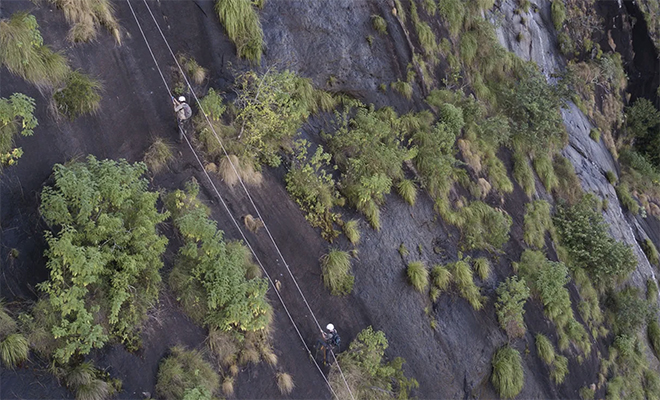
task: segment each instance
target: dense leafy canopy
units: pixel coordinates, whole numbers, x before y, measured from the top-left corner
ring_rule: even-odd
[[[161,279],[158,271],[162,265],[161,257],[168,240],[156,233],[156,225],[166,218],[167,214],[159,213],[155,206],[159,194],[147,191],[148,182],[141,177],[147,170],[143,163],[130,164],[126,161],[98,160],[90,155],[86,162],[77,162],[67,165],[56,164],[53,171],[54,185],[43,188],[40,212],[53,231],[46,231],[48,247],[45,253],[51,278],[39,286],[48,296],[53,311],[57,316],[57,323],[52,328],[52,333],[59,343],[54,356],[65,363],[74,353],[85,354],[95,347],[100,348],[111,335],[127,343],[132,339],[148,308],[157,298]]]
[[[508,278],[498,286],[496,292],[498,296],[495,306],[500,327],[505,330],[510,338],[514,338],[525,334],[525,326],[523,318],[524,310],[524,306],[530,294],[530,291],[525,281],[520,279],[515,275]]]
[[[7,165],[13,165],[22,154],[22,148],[13,148],[14,136],[19,133],[24,136],[32,136],[34,128],[39,124],[34,116],[35,100],[21,93],[14,93],[8,98],[0,98],[0,167]]]

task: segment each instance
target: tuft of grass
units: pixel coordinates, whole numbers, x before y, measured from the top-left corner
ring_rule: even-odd
[[[43,44],[43,39],[40,33],[38,24],[34,16],[23,12],[16,12],[8,19],[0,20],[0,64],[4,65],[10,72],[38,86],[47,87],[57,86],[64,81],[70,71],[67,60],[62,54],[54,52],[47,46]]]
[[[239,360],[240,365],[246,365],[250,363],[255,365],[259,363],[260,359],[260,355],[258,350],[252,346],[245,347],[240,353]]]
[[[195,84],[200,85],[205,81],[208,74],[208,70],[199,65],[196,60],[191,57],[188,57],[184,55],[180,55],[178,58],[179,63],[187,74],[192,80]]]
[[[160,172],[173,158],[172,146],[158,136],[146,152],[143,160],[150,170],[154,173]]]
[[[519,352],[507,345],[497,350],[492,359],[493,373],[492,371],[491,380],[500,397],[504,399],[508,399],[513,398],[519,394],[523,387],[524,379],[521,357]]]
[[[220,379],[217,373],[211,364],[204,360],[202,353],[196,350],[187,350],[180,346],[176,346],[171,349],[171,355],[165,358],[159,365],[158,376],[156,387],[156,391],[159,396],[166,400],[173,400],[182,399],[187,391],[197,388],[206,390],[209,393],[213,393],[220,388]]]
[[[399,247],[398,250],[399,254],[403,257],[406,257],[408,254],[409,256],[409,251],[403,242],[402,242]]]
[[[15,321],[6,311],[2,303],[0,301],[0,337],[4,337],[10,334],[15,332],[17,329],[17,325]]]
[[[553,23],[557,31],[561,30],[566,19],[566,8],[562,0],[553,0],[551,7],[551,12]]]
[[[647,333],[649,341],[654,354],[655,354],[656,358],[660,359],[660,326],[656,318],[651,318],[647,326]]]
[[[600,142],[601,137],[601,133],[600,129],[596,128],[592,128],[590,131],[589,136],[592,140],[598,143],[599,142]]]
[[[220,162],[218,168],[218,175],[230,186],[234,186],[239,180],[239,175],[245,184],[250,185],[260,185],[263,180],[263,176],[260,171],[255,170],[253,163],[246,159],[240,159],[236,156],[230,154],[229,157],[223,157]]]
[[[569,372],[568,367],[568,359],[564,356],[558,354],[555,359],[552,370],[551,369],[550,375],[553,380],[556,384],[562,384]]]
[[[55,101],[57,111],[66,116],[72,121],[84,114],[93,114],[97,112],[100,107],[102,84],[99,81],[77,71],[73,71],[68,75],[65,87],[54,93],[53,98]]]
[[[649,303],[653,304],[657,302],[659,290],[657,285],[654,279],[650,278],[646,280],[646,287],[647,289],[646,294],[646,298]]]
[[[611,185],[615,185],[617,181],[617,177],[614,171],[608,170],[605,174],[606,178]]]
[[[635,215],[639,214],[640,207],[637,201],[633,196],[630,191],[628,185],[625,183],[623,183],[618,185],[615,189],[617,195],[623,207]]]
[[[215,9],[223,26],[228,36],[236,46],[237,54],[240,58],[245,58],[256,64],[260,63],[264,43],[262,27],[256,10],[253,8],[251,0],[216,0]]]
[[[550,213],[550,205],[547,201],[541,200],[537,200],[527,204],[524,219],[524,240],[531,248],[542,249],[545,245],[545,235],[548,230],[552,228],[552,219]]]
[[[246,214],[244,218],[244,224],[245,226],[250,232],[257,233],[259,229],[260,229],[265,226],[264,225],[263,221],[259,218],[254,217],[250,214]]]
[[[115,16],[115,11],[112,3],[108,0],[49,0],[64,12],[65,18],[68,23],[72,24],[68,37],[71,42],[87,42],[96,38],[98,28],[103,25],[114,37],[117,43],[121,44],[121,39],[119,29],[119,25]]]
[[[88,383],[80,386],[75,390],[76,394],[76,400],[103,400],[108,399],[110,395],[112,390],[111,386],[106,382],[101,379],[96,378]]]
[[[556,356],[554,347],[550,340],[544,335],[539,332],[535,337],[536,346],[539,357],[543,360],[546,365],[552,365],[555,361]]]
[[[432,282],[435,287],[440,290],[446,290],[451,282],[452,278],[451,272],[445,267],[441,265],[436,265],[431,269]]]
[[[231,376],[226,376],[223,381],[222,384],[222,390],[225,395],[230,396],[234,394],[234,378]]]
[[[381,226],[380,221],[380,210],[377,204],[371,199],[364,204],[364,206],[359,210],[362,211],[369,222],[373,229],[379,231]]]
[[[412,206],[415,204],[417,196],[417,189],[413,181],[406,179],[404,179],[399,182],[397,186],[397,190],[399,194],[408,204]]]
[[[414,24],[420,43],[426,55],[433,56],[437,52],[438,46],[437,42],[436,37],[430,26],[426,23],[417,19]]]
[[[513,175],[515,179],[520,185],[523,189],[529,198],[536,192],[535,184],[535,180],[533,172],[528,160],[524,154],[520,152],[515,152],[513,158],[514,162],[513,171]]]
[[[428,288],[429,280],[429,274],[428,270],[425,266],[422,261],[415,261],[409,263],[407,267],[407,274],[409,281],[413,287],[417,290],[422,293]]]
[[[320,258],[324,284],[331,292],[331,294],[339,296],[349,294],[353,289],[354,278],[351,274],[351,264],[349,252],[342,251],[337,249],[333,249]]]
[[[373,27],[379,34],[384,35],[382,34],[387,34],[387,24],[384,18],[379,15],[375,14],[371,16],[372,25]]]
[[[496,155],[494,151],[490,150],[487,152],[486,163],[486,167],[490,182],[495,189],[503,193],[511,193],[513,190],[513,185],[508,176],[506,168],[500,159]]]
[[[460,260],[452,264],[452,274],[453,280],[459,289],[461,296],[466,299],[475,310],[480,310],[483,306],[484,297],[482,296],[479,288],[474,283],[472,270],[467,262]]]
[[[474,266],[474,270],[479,276],[482,281],[487,279],[490,275],[491,271],[491,266],[490,262],[487,258],[483,257],[478,257],[480,258],[475,259]]]
[[[585,386],[585,387],[580,388],[579,393],[581,399],[584,400],[593,400],[595,397],[595,390],[589,387]]]
[[[412,98],[413,91],[413,87],[411,83],[399,80],[396,81],[391,83],[391,88],[409,100]]]
[[[214,328],[210,328],[206,341],[206,343],[209,349],[214,356],[223,363],[227,364],[231,364],[231,363],[238,353],[239,349],[239,344],[234,337],[227,332]]]
[[[295,384],[291,375],[287,373],[277,373],[277,384],[278,388],[283,395],[287,395],[291,393],[295,387]]]
[[[660,266],[660,255],[656,247],[652,241],[647,237],[641,244],[641,246],[648,259],[650,263],[655,265]]]
[[[357,245],[359,243],[361,235],[358,226],[359,220],[353,219],[344,223],[342,228],[344,233],[347,238],[353,245]]]
[[[559,182],[554,170],[552,161],[550,157],[546,154],[539,154],[534,158],[533,163],[534,169],[548,192],[550,192],[557,186]]]
[[[557,155],[554,160],[553,167],[558,180],[558,184],[555,190],[555,196],[565,200],[570,204],[574,204],[578,202],[583,195],[582,187],[579,179],[571,162],[566,158],[560,155]]]
[[[29,345],[27,339],[22,334],[14,333],[9,335],[3,340],[0,343],[0,357],[6,368],[13,369],[28,358],[29,350]]]

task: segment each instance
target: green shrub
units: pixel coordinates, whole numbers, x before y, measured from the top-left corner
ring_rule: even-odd
[[[21,148],[14,148],[14,136],[20,133],[23,136],[32,136],[34,128],[38,125],[38,121],[34,116],[35,100],[21,93],[14,93],[8,98],[0,98],[0,172],[4,166],[9,166],[14,165],[23,153]]]
[[[556,384],[562,384],[569,372],[568,367],[568,359],[562,355],[558,355],[556,358],[550,373],[551,377]]]
[[[620,183],[615,189],[618,198],[624,208],[628,210],[635,215],[639,214],[640,207],[637,201],[630,192],[629,187],[626,183]]]
[[[172,150],[172,146],[159,137],[157,137],[147,151],[144,157],[144,162],[153,173],[157,173],[161,171],[174,156]]]
[[[357,399],[379,399],[387,397],[407,399],[411,390],[419,386],[416,380],[405,376],[402,367],[405,362],[402,358],[398,357],[389,362],[385,361],[385,351],[389,345],[383,331],[374,331],[371,326],[359,333],[349,346],[347,350],[338,355],[336,364],[331,367],[328,379],[337,397],[343,399],[353,396]],[[343,375],[338,370],[337,363],[341,368]],[[347,383],[350,388],[351,394],[348,390]]]
[[[342,251],[337,249],[333,249],[321,257],[321,262],[324,284],[331,292],[331,294],[339,296],[349,294],[353,289],[354,278],[351,274],[351,264],[349,252]]]
[[[225,104],[221,95],[212,88],[210,88],[206,96],[200,99],[200,109],[208,116],[210,120],[215,121],[221,121],[222,117],[228,107]]]
[[[141,176],[147,171],[143,163],[130,164],[126,161],[97,160],[90,155],[85,162],[75,162],[65,165],[55,164],[53,172],[54,184],[44,188],[41,195],[40,213],[52,230],[45,233],[48,248],[45,252],[50,279],[40,284],[38,288],[47,294],[55,319],[52,331],[58,342],[54,357],[64,364],[75,354],[85,355],[93,348],[100,348],[108,339],[107,330],[111,338],[132,345],[149,308],[158,297],[161,279],[158,271],[162,266],[161,257],[168,240],[157,233],[156,226],[168,216],[157,211],[156,204],[159,194],[147,191],[147,181]],[[99,321],[105,321],[105,328]]]
[[[660,111],[655,107],[651,101],[640,97],[634,103],[631,107],[627,107],[625,112],[626,116],[626,130],[628,136],[634,138],[635,144],[635,148],[648,158],[656,167],[660,167],[660,144],[657,139],[658,132],[660,128]]]
[[[483,257],[478,257],[480,258],[475,259],[474,266],[474,270],[479,276],[481,280],[486,280],[490,276],[491,270],[491,266],[490,262],[487,258]]]
[[[521,356],[518,351],[508,346],[504,346],[496,351],[492,360],[493,371],[491,377],[491,381],[499,396],[504,399],[508,399],[513,398],[519,394],[523,387],[524,383],[524,379]]]
[[[398,80],[396,82],[392,82],[390,86],[394,90],[409,100],[412,99],[413,89],[412,83],[404,81]]]
[[[43,44],[43,39],[39,31],[39,26],[34,16],[23,12],[16,12],[8,19],[0,20],[0,63],[7,67],[10,72],[38,86],[56,86],[63,82],[70,71],[66,58],[59,53],[54,52],[47,46]]]
[[[535,183],[535,179],[533,171],[526,157],[523,153],[519,152],[515,152],[513,158],[514,162],[513,171],[513,176],[523,189],[529,198],[536,193]]]
[[[180,346],[176,346],[170,349],[171,354],[162,361],[159,366],[157,381],[155,389],[159,396],[167,400],[175,400],[187,398],[186,394],[190,394],[194,390],[208,394],[207,398],[211,398],[211,395],[219,389],[220,383],[220,379],[212,365],[205,360],[200,352],[196,350],[187,350]]]
[[[387,32],[387,24],[384,18],[379,15],[375,14],[374,13],[371,17],[372,23],[373,28],[380,34],[386,34]]]
[[[228,36],[236,46],[237,53],[238,57],[247,59],[256,64],[260,63],[264,42],[263,37],[263,33],[259,17],[250,0],[216,0],[215,9],[223,26]]]
[[[617,293],[611,300],[610,309],[612,313],[612,323],[615,333],[619,335],[636,335],[638,331],[642,326],[650,314],[649,306],[642,296],[637,288],[627,287]]]
[[[598,143],[599,141],[600,143],[601,133],[600,129],[596,128],[592,128],[590,131],[589,136],[592,140]]]
[[[654,354],[655,354],[656,358],[660,359],[660,326],[656,318],[651,318],[648,323],[647,330],[648,339]]]
[[[542,249],[545,245],[545,235],[548,230],[552,229],[552,219],[550,213],[550,205],[547,201],[541,200],[537,200],[527,204],[524,219],[524,240],[531,248]]]
[[[555,351],[554,346],[550,340],[544,335],[539,332],[535,337],[536,346],[539,357],[543,360],[546,365],[552,365],[555,361]]]
[[[414,206],[417,196],[417,189],[413,181],[406,179],[399,181],[397,186],[397,190],[399,194],[409,205]]]
[[[660,255],[657,249],[653,243],[648,237],[641,244],[641,246],[648,259],[650,263],[655,265],[660,266]]]
[[[534,158],[533,164],[536,172],[547,191],[551,192],[559,183],[558,179],[555,173],[551,158],[544,154],[540,154]]]
[[[100,102],[101,98],[100,93],[102,86],[100,82],[92,78],[77,71],[73,71],[68,75],[65,87],[57,91],[53,96],[58,111],[72,120],[84,114],[92,114],[97,112],[100,106]]]
[[[593,195],[585,195],[581,201],[573,206],[559,206],[553,221],[559,235],[560,243],[567,251],[572,266],[580,266],[589,274],[597,288],[602,288],[616,282],[624,280],[636,267],[637,262],[631,248],[622,242],[618,242],[609,235],[607,226],[597,206],[598,201]]]
[[[505,330],[509,338],[520,337],[524,335],[526,330],[523,317],[524,313],[524,305],[530,294],[530,291],[525,282],[514,275],[508,278],[499,285],[496,291],[498,297],[495,306],[498,319],[501,328]]]
[[[347,238],[353,245],[357,245],[359,243],[361,235],[358,226],[359,220],[353,219],[344,223],[343,228],[344,233]]]
[[[562,0],[552,0],[551,11],[553,23],[557,31],[561,30],[566,19],[566,8]]]
[[[16,333],[12,333],[5,337],[0,343],[0,357],[3,363],[6,368],[13,369],[28,358],[29,350],[28,340],[22,334]]]
[[[429,281],[429,273],[422,261],[418,261],[408,263],[407,271],[407,275],[410,282],[416,290],[423,293],[428,287]]]
[[[609,170],[605,173],[608,181],[611,185],[615,185],[617,181],[617,177],[614,171]]]

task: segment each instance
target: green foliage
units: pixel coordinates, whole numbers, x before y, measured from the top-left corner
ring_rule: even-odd
[[[551,11],[553,23],[557,31],[560,31],[566,19],[566,8],[562,0],[552,0]]]
[[[203,97],[200,101],[200,109],[204,111],[209,118],[213,121],[221,121],[222,117],[228,107],[225,104],[221,95],[212,88],[210,88],[206,96]]]
[[[414,21],[414,26],[421,46],[427,56],[433,56],[437,52],[438,46],[435,34],[431,28],[428,24],[420,20]]]
[[[555,196],[566,201],[570,204],[574,204],[582,198],[583,193],[580,181],[571,162],[566,158],[560,155],[556,155],[553,162],[553,167],[558,183],[555,189]]]
[[[555,361],[556,357],[554,345],[552,343],[544,334],[538,333],[535,337],[535,341],[538,354],[541,359],[548,365],[552,365]]]
[[[413,92],[413,87],[411,82],[410,82],[398,80],[396,82],[392,82],[390,86],[394,90],[406,98],[406,99],[411,100]]]
[[[496,390],[501,398],[506,399],[513,398],[519,394],[523,387],[524,383],[524,379],[521,356],[517,350],[508,346],[504,346],[496,351],[492,359],[493,371],[491,377],[491,381]]]
[[[474,265],[474,270],[479,276],[481,280],[486,280],[490,276],[491,270],[491,266],[490,262],[487,258],[483,257],[475,258]]]
[[[564,356],[558,355],[555,359],[551,373],[551,377],[556,384],[562,384],[569,372],[568,367],[568,359]]]
[[[387,32],[387,24],[384,18],[379,15],[375,14],[374,13],[371,17],[372,25],[375,30],[380,34],[386,34]]]
[[[464,16],[466,12],[465,3],[461,0],[438,0],[438,8],[440,13],[448,23],[450,33],[455,37],[460,32]]]
[[[511,217],[504,210],[495,209],[480,201],[476,201],[465,207],[457,211],[458,217],[457,225],[462,229],[463,238],[466,248],[471,249],[501,249],[504,244],[509,240],[509,232],[512,222]]]
[[[596,128],[593,128],[590,130],[589,137],[597,143],[600,142],[601,137],[601,133],[600,129]]]
[[[21,333],[12,333],[4,338],[0,343],[0,358],[6,368],[13,369],[28,358],[29,348],[27,339]]]
[[[650,315],[650,310],[648,305],[637,288],[628,287],[615,294],[611,300],[609,307],[612,313],[613,328],[616,334],[621,335],[636,335],[641,327]]]
[[[237,55],[241,58],[245,58],[256,64],[260,64],[264,43],[263,36],[263,32],[257,11],[253,8],[253,1],[249,0],[217,0],[215,6],[215,10],[228,36],[236,46]]]
[[[655,265],[660,266],[660,255],[657,249],[652,241],[647,237],[641,244],[641,246],[648,259],[650,263]]]
[[[408,264],[406,272],[410,283],[417,290],[422,293],[428,288],[429,282],[429,272],[423,262],[419,261],[415,261]]]
[[[144,155],[144,162],[153,173],[157,173],[161,171],[174,156],[172,150],[172,146],[159,137],[157,137]]]
[[[401,134],[401,120],[391,108],[384,108],[377,110],[360,106],[350,120],[344,114],[341,125],[328,140],[328,144],[341,173],[341,181],[339,187],[350,203],[365,215],[373,227],[377,229],[380,227],[378,206],[384,202],[384,195],[390,192],[393,182],[404,178],[403,163],[416,155],[416,149],[408,149],[403,146]]]
[[[337,363],[342,367],[343,377],[339,372],[336,364],[331,367],[329,378],[330,383],[338,398],[351,398],[344,380],[344,376],[353,395],[357,399],[404,399],[408,398],[410,391],[419,386],[416,380],[405,376],[402,367],[405,362],[400,356],[389,362],[384,361],[384,354],[389,345],[383,331],[374,331],[371,326],[359,333],[346,350],[337,356]]]
[[[146,315],[147,308],[157,299],[161,278],[158,271],[162,265],[161,257],[168,240],[156,233],[156,225],[164,220],[168,215],[159,213],[155,206],[159,194],[146,191],[148,183],[142,176],[147,170],[143,163],[130,164],[125,161],[97,160],[90,155],[85,162],[76,162],[65,166],[56,163],[53,172],[54,185],[42,189],[40,214],[57,233],[45,232],[48,248],[45,253],[51,278],[38,286],[48,295],[56,322],[50,329],[58,344],[54,356],[59,361],[66,362],[75,354],[87,354],[93,348],[100,348],[108,339],[107,330],[113,337],[130,344]]]
[[[480,288],[474,284],[473,277],[473,273],[468,263],[460,260],[448,266],[448,268],[451,272],[452,278],[458,289],[462,297],[466,299],[475,310],[480,310],[483,306],[485,299],[481,294]]]
[[[220,378],[212,365],[203,358],[202,353],[196,350],[187,350],[180,346],[176,346],[170,349],[171,354],[162,361],[159,367],[157,381],[155,389],[159,396],[167,400],[191,399],[196,398],[205,398],[210,399],[212,394],[218,390],[220,385]],[[207,396],[198,397],[200,393],[207,394]],[[193,395],[197,392],[197,396]]]
[[[635,215],[639,214],[640,210],[640,207],[637,201],[633,196],[630,191],[629,186],[625,183],[620,183],[615,189],[618,198],[624,208],[628,210]]]
[[[534,173],[525,155],[521,152],[515,151],[513,157],[514,164],[513,169],[513,176],[523,189],[529,198],[536,193]]]
[[[23,12],[16,12],[8,19],[0,20],[0,64],[6,66],[9,71],[38,86],[55,86],[63,82],[70,70],[66,58],[59,53],[54,52],[47,46],[43,44],[43,39],[39,31],[39,26],[34,16]]]
[[[34,116],[35,100],[21,93],[14,93],[8,98],[0,98],[0,170],[5,166],[10,166],[15,164],[22,154],[22,148],[14,148],[14,136],[20,133],[23,136],[31,136],[38,123],[37,119]]]
[[[272,309],[266,297],[268,286],[266,279],[254,277],[249,280],[246,273],[252,266],[251,254],[242,244],[224,241],[222,231],[217,229],[216,222],[208,218],[203,208],[186,209],[188,202],[175,203],[176,210],[172,210],[175,226],[182,235],[184,243],[180,248],[176,262],[169,279],[170,284],[187,313],[204,325],[226,331],[234,329],[241,331],[259,331],[264,329],[270,324]]]
[[[647,331],[648,339],[654,354],[655,354],[656,358],[660,359],[660,326],[656,318],[651,318],[648,323],[647,327]]]
[[[350,294],[352,290],[354,282],[354,277],[351,273],[351,264],[349,252],[342,251],[337,249],[333,249],[321,257],[321,263],[324,285],[330,290],[332,295],[340,296]]]
[[[536,156],[533,161],[534,168],[541,181],[548,192],[551,192],[559,183],[557,176],[556,176],[551,158],[547,154],[543,153]]]
[[[525,281],[520,279],[515,275],[508,278],[499,285],[496,292],[498,296],[495,306],[498,319],[501,328],[506,331],[509,338],[514,338],[523,336],[526,330],[523,317],[525,301],[529,298],[530,292]]]
[[[613,283],[623,281],[635,268],[637,262],[631,248],[622,242],[618,242],[609,235],[607,226],[597,206],[598,200],[591,195],[585,195],[580,202],[572,206],[559,206],[553,221],[559,235],[561,245],[567,249],[571,266],[579,266],[587,272],[597,287],[602,288]]]
[[[656,109],[652,102],[643,98],[638,98],[631,107],[626,108],[626,126],[627,134],[635,139],[635,147],[653,163],[660,168],[660,111]]]
[[[496,156],[494,151],[491,150],[486,152],[485,164],[489,178],[489,182],[492,184],[493,188],[503,193],[511,193],[513,190],[513,185],[508,176],[506,168],[500,159]]]
[[[101,97],[99,93],[103,87],[100,82],[92,78],[77,71],[73,71],[68,75],[65,87],[55,92],[53,96],[58,111],[72,120],[84,114],[93,114],[99,110]]]
[[[595,390],[589,387],[585,386],[585,387],[580,388],[579,393],[581,399],[584,400],[593,400],[595,396]]]
[[[432,283],[434,287],[441,291],[446,290],[451,282],[452,278],[451,272],[444,266],[440,265],[437,265],[432,268],[431,273]]]
[[[397,185],[397,190],[399,194],[409,205],[414,206],[417,196],[417,189],[413,181],[406,179],[402,179]]]
[[[651,304],[655,304],[657,302],[658,298],[659,291],[658,286],[653,278],[648,278],[646,282],[646,297],[647,301]]]
[[[361,235],[358,226],[359,220],[353,219],[344,223],[343,227],[343,231],[348,240],[354,245],[356,245],[359,243]]]
[[[617,177],[614,171],[609,170],[604,174],[606,174],[606,178],[611,185],[615,185],[617,181]]]
[[[319,145],[313,156],[307,156],[310,145],[306,140],[298,140],[295,144],[296,157],[293,161],[290,169],[285,178],[287,191],[306,214],[306,218],[313,227],[321,227],[323,236],[327,239],[331,239],[337,235],[332,225],[340,218],[337,214],[332,212],[332,207],[340,202],[340,196],[335,186],[334,178],[326,171],[331,159],[330,154],[324,152],[323,147]]]
[[[524,240],[531,248],[542,249],[545,245],[545,235],[547,231],[553,229],[552,220],[550,213],[550,204],[544,200],[536,200],[527,204],[524,219]]]

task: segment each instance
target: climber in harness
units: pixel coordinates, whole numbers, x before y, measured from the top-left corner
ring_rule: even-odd
[[[185,96],[181,96],[176,99],[173,96],[172,99],[174,106],[174,110],[177,116],[177,119],[179,131],[179,142],[183,141],[183,137],[185,130],[185,123],[192,115],[192,111],[191,107],[187,104]]]
[[[317,342],[317,352],[322,350],[324,364],[328,365],[332,364],[332,359],[331,357],[332,353],[339,349],[340,343],[340,338],[337,331],[334,326],[334,325],[330,323],[326,327],[327,332],[322,330],[321,333],[323,339]]]

